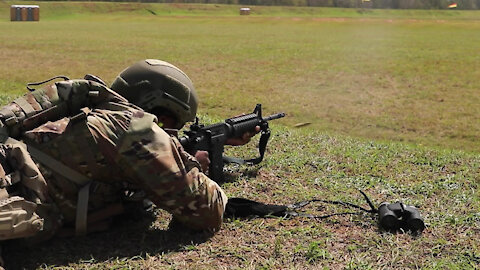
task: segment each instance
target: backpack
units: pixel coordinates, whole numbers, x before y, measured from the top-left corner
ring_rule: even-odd
[[[77,234],[86,234],[87,216],[90,185],[92,181],[87,177],[68,167],[34,147],[17,140],[24,132],[40,126],[50,121],[56,121],[65,117],[74,118],[87,113],[88,108],[92,108],[101,103],[112,101],[127,102],[124,98],[107,88],[104,82],[92,75],[88,75],[82,80],[70,80],[62,75],[43,82],[27,84],[27,88],[32,91],[16,99],[0,109],[0,148],[4,150],[0,152],[0,240],[29,237],[43,231],[47,232],[56,230],[61,222],[59,213],[54,204],[48,203],[47,194],[39,195],[46,192],[46,182],[30,155],[40,163],[81,187],[78,191],[78,195],[75,227]],[[63,80],[36,90],[30,86],[43,84],[57,78],[62,78]],[[19,160],[26,161],[24,167],[11,164]],[[23,170],[34,172],[29,179],[25,173],[19,173]]]

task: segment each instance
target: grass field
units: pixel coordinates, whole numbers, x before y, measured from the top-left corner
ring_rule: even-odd
[[[222,116],[249,110],[257,103],[263,103],[268,111],[285,111],[290,116],[281,122],[290,126],[300,122],[311,122],[313,130],[328,131],[358,137],[400,141],[459,149],[474,152],[480,151],[479,97],[480,81],[480,38],[477,34],[480,28],[480,11],[389,11],[377,10],[361,13],[356,10],[299,8],[255,7],[253,16],[243,17],[237,15],[238,7],[211,5],[156,5],[92,3],[43,3],[40,23],[12,23],[8,21],[8,5],[3,1],[0,26],[2,43],[0,73],[0,87],[11,91],[0,97],[5,100],[22,89],[26,82],[42,80],[57,73],[79,78],[88,72],[96,74],[111,82],[116,74],[131,63],[144,58],[161,58],[177,64],[191,76],[202,98],[201,112]]]
[[[218,119],[250,111],[256,103],[262,103],[267,114],[284,110],[289,116],[277,122],[265,164],[254,168],[234,168],[231,180],[223,185],[228,195],[248,197],[268,202],[287,203],[317,197],[363,203],[356,189],[365,190],[376,202],[400,200],[419,207],[429,227],[421,237],[379,232],[373,219],[368,216],[332,218],[326,221],[273,219],[241,220],[228,221],[220,233],[207,241],[200,235],[177,235],[165,230],[170,217],[161,211],[155,223],[126,221],[111,232],[73,240],[58,239],[45,246],[23,252],[4,250],[14,267],[54,269],[296,269],[377,269],[381,268],[474,269],[480,266],[479,158],[480,146],[480,80],[480,11],[408,11],[273,7],[253,7],[253,16],[238,16],[238,6],[208,5],[184,5],[41,2],[41,21],[37,23],[9,23],[9,2],[2,1],[0,7],[0,99],[3,104],[22,93],[26,82],[39,81],[61,73],[77,79],[87,73],[97,74],[110,82],[121,69],[142,58],[159,58],[172,62],[184,70],[193,80],[201,98],[201,114]],[[292,128],[296,123],[312,123],[303,129]],[[325,213],[339,210],[325,205]]]

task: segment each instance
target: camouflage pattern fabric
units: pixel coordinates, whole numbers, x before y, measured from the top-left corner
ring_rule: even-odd
[[[47,185],[44,178],[26,150],[18,145],[0,144],[0,188],[5,189],[18,183],[20,184],[23,191],[18,191],[28,200],[37,203],[45,202],[47,198]]]
[[[121,200],[124,195],[125,187],[143,190],[156,205],[172,213],[175,219],[192,229],[199,230],[217,231],[221,225],[227,197],[218,185],[201,172],[200,166],[192,156],[185,152],[175,137],[170,136],[158,126],[156,116],[144,112],[120,97],[111,94],[107,91],[99,94],[105,96],[103,103],[97,95],[95,101],[73,102],[66,98],[62,98],[68,104],[89,104],[91,108],[75,109],[78,113],[75,117],[67,117],[46,123],[24,133],[22,137],[25,142],[32,145],[94,181],[90,189],[89,214]],[[48,192],[62,213],[65,224],[73,223],[75,216],[76,203],[79,186],[44,167],[40,166],[41,171],[47,180]],[[47,96],[57,97],[51,93]]]
[[[119,166],[124,174],[129,176],[130,181],[145,190],[153,202],[158,206],[172,213],[177,220],[193,229],[217,231],[220,227],[227,199],[224,193],[217,184],[200,172],[200,165],[190,155],[185,152],[176,138],[170,136],[157,125],[155,116],[139,110],[132,109],[128,111],[121,111],[112,115],[112,111],[100,110],[94,110],[88,116],[87,124],[100,149],[110,163]]]
[[[36,237],[34,241],[49,238],[56,230],[61,222],[59,214],[57,210],[50,202],[47,190],[47,184],[43,176],[27,151],[21,145],[11,144],[0,144],[0,240],[29,237]],[[44,221],[48,218],[48,222]]]
[[[45,119],[53,121],[65,117],[70,117],[81,112],[82,108],[88,107],[92,108],[102,103],[109,101],[118,101],[127,102],[124,98],[101,84],[96,82],[84,80],[69,80],[55,83],[36,90],[16,99],[12,102],[4,107],[0,108],[0,139],[3,141],[8,136],[16,138],[23,132],[39,126],[45,122]]]

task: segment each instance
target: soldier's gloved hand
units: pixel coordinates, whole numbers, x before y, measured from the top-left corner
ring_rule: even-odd
[[[244,145],[250,141],[252,137],[253,137],[260,132],[260,126],[256,126],[254,130],[249,132],[250,131],[245,132],[241,137],[231,138],[226,141],[225,144],[229,145],[236,146]]]
[[[195,157],[200,164],[202,168],[202,172],[207,173],[210,163],[209,155],[207,151],[200,151],[202,150],[195,152]]]

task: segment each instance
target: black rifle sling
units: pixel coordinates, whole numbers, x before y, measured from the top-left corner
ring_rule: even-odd
[[[269,129],[266,130],[268,131],[262,131],[258,146],[259,152],[259,156],[255,158],[249,159],[245,159],[237,158],[233,157],[223,156],[223,159],[224,163],[233,163],[242,165],[243,164],[249,164],[253,165],[258,164],[263,160],[266,149],[267,144],[270,137],[271,133]]]
[[[226,206],[225,217],[247,218],[248,217],[264,217],[271,216],[291,218],[292,217],[305,217],[318,219],[322,219],[340,215],[357,215],[363,212],[348,212],[336,213],[320,216],[298,211],[302,208],[313,202],[319,202],[344,206],[345,207],[355,208],[368,213],[377,213],[378,211],[365,193],[360,191],[369,205],[371,209],[367,209],[351,203],[340,201],[336,201],[316,199],[309,200],[287,205],[281,205],[267,204],[243,198],[230,198]]]

